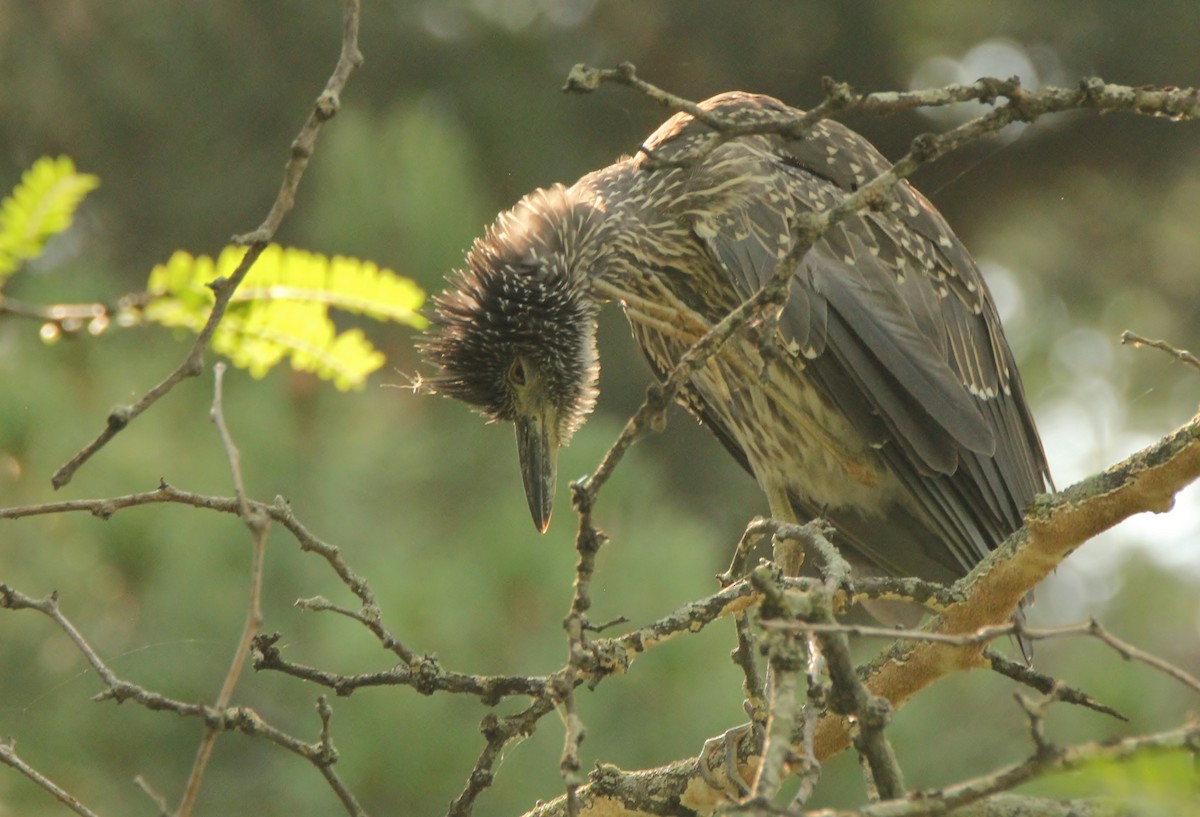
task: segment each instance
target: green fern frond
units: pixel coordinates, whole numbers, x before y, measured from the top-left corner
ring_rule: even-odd
[[[338,256],[329,259],[321,255],[293,248],[282,248],[272,244],[260,257],[250,275],[234,296],[235,301],[287,300],[316,302],[383,321],[394,321],[422,328],[426,320],[414,311],[423,303],[424,294],[412,281],[380,268],[373,262]]]
[[[77,172],[69,157],[44,157],[37,160],[22,176],[20,183],[0,204],[0,280],[10,274],[24,261],[40,255],[49,239],[70,226],[75,210],[85,196],[100,184],[97,176]]]
[[[338,333],[327,311],[332,307],[381,320],[422,327],[426,322],[417,312],[425,295],[414,283],[372,263],[339,256],[332,259],[298,249],[271,245],[263,252],[239,288],[213,338],[213,349],[259,378],[287,357],[296,370],[308,371],[344,390],[363,386],[367,375],[381,367],[386,360],[358,329]],[[207,284],[217,277],[230,275],[244,257],[245,247],[227,247],[217,259],[179,252],[152,270],[147,288],[151,299],[144,309],[144,320],[162,325],[199,331],[207,319],[214,297]]]

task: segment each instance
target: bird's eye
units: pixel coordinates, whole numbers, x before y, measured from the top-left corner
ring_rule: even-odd
[[[518,357],[509,368],[508,375],[510,382],[519,387],[525,386],[527,382],[527,375],[524,362]]]

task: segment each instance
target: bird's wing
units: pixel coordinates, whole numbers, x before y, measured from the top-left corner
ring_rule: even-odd
[[[964,572],[1020,524],[1025,504],[1044,486],[1045,459],[1000,322],[975,264],[937,211],[912,187],[902,182],[881,208],[856,214],[830,229],[800,261],[779,325],[808,377],[879,448],[933,532],[948,546]],[[821,122],[809,138],[751,137],[723,143],[691,170],[684,218],[746,298],[768,279],[792,245],[791,222],[797,211],[826,209],[890,165],[867,141],[835,122]],[[772,107],[761,98],[741,95],[720,98],[716,106],[734,111],[747,105]],[[675,124],[675,135],[689,139],[688,119]],[[660,140],[651,155],[666,156],[671,145]],[[889,554],[869,554],[884,563]]]

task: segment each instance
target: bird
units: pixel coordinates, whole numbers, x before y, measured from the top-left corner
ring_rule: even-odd
[[[550,523],[556,479],[556,457],[596,405],[599,365],[595,331],[602,304],[619,303],[651,371],[662,379],[706,332],[759,289],[783,263],[795,263],[786,300],[772,320],[751,321],[691,374],[675,396],[757,482],[775,519],[802,522],[821,517],[832,525],[845,556],[860,574],[912,577],[948,584],[963,576],[1021,525],[1026,506],[1052,482],[1041,440],[993,299],[976,263],[936,207],[906,180],[895,185],[880,202],[834,224],[795,262],[789,261],[798,216],[825,212],[892,165],[868,140],[835,120],[821,119],[802,137],[772,133],[723,134],[684,111],[662,124],[636,152],[573,183],[537,189],[497,217],[433,301],[431,328],[421,343],[432,390],[469,403],[489,420],[514,424],[525,495],[535,527],[544,533]],[[768,123],[804,113],[765,95],[729,91],[700,103],[703,110],[734,124]]]

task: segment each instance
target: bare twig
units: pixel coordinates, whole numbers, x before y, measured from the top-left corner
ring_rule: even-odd
[[[1059,750],[1049,739],[1046,735],[1045,714],[1050,705],[1058,701],[1057,689],[1053,688],[1050,692],[1037,698],[1032,698],[1020,692],[1014,692],[1014,699],[1024,712],[1028,723],[1030,738],[1034,744],[1036,756],[1043,758],[1051,758],[1059,754]]]
[[[1168,509],[1171,496],[1200,475],[1200,419],[1199,415],[1187,425],[1104,472],[1042,500],[1024,527],[973,573],[954,587],[962,600],[950,606],[931,631],[907,631],[836,624],[787,624],[796,628],[803,626],[814,633],[835,628],[850,635],[907,639],[886,652],[866,670],[866,687],[898,708],[912,694],[951,672],[982,664],[982,643],[1015,633],[1013,624],[996,625],[988,621],[1002,605],[1012,605],[1068,554],[1097,533],[1140,511]],[[698,772],[693,758],[658,768],[628,775],[621,791],[640,791],[653,780],[655,803],[688,802],[698,810],[714,808],[725,800],[725,793],[696,785]],[[821,761],[849,746],[850,734],[843,720],[826,717],[818,725],[814,740],[814,759]],[[581,800],[595,804],[583,810],[584,816],[604,813],[603,806],[612,802],[597,794],[589,785],[577,792]],[[553,815],[566,813],[564,803],[556,801],[530,814]],[[1077,628],[1071,635],[1091,634],[1091,623]],[[1182,682],[1193,688],[1196,679],[1172,672]],[[1025,633],[1035,639],[1043,636],[1042,631],[1025,629]],[[614,785],[612,775],[604,775],[605,787]],[[1053,630],[1044,637],[1066,637]]]
[[[234,238],[235,243],[250,245],[266,244],[273,238],[278,228],[295,203],[295,195],[324,125],[340,111],[341,95],[353,71],[362,65],[363,57],[358,45],[360,18],[360,0],[344,0],[341,50],[333,71],[291,147],[289,161],[285,167],[283,182],[268,214],[261,225],[252,232]]]
[[[144,776],[139,774],[133,778],[134,785],[148,797],[154,804],[158,810],[159,817],[170,817],[170,813],[169,806],[165,797],[160,794]]]
[[[39,600],[25,595],[5,584],[0,584],[0,609],[21,610],[27,609],[37,611],[50,618],[69,638],[112,693],[111,697],[119,697],[118,690],[122,688],[122,682],[105,664],[82,635],[59,610],[57,591]]]
[[[780,639],[778,635],[767,640],[771,681],[767,703],[767,719],[761,761],[751,789],[751,796],[756,802],[768,803],[776,797],[786,777],[788,763],[793,754],[793,727],[800,710],[800,680],[804,665],[803,652],[794,638]]]
[[[911,630],[833,623],[794,621],[764,621],[763,626],[770,629],[786,629],[817,634],[841,634],[853,636],[886,638],[899,641],[911,641],[962,647],[975,646],[1020,633],[1031,640],[1047,640],[1068,637],[1088,636],[1096,638],[1109,646],[1123,658],[1143,663],[1200,693],[1200,680],[1181,668],[1128,643],[1109,633],[1096,619],[1081,623],[1049,628],[1031,628],[1013,623],[980,627],[973,632],[955,634],[935,631]]]
[[[1033,90],[1023,88],[1018,78],[984,78],[968,84],[956,83],[941,87],[902,92],[890,91],[858,94],[849,85],[824,77],[821,84],[826,98],[821,105],[830,111],[858,111],[884,114],[919,108],[936,107],[971,101],[995,106],[1001,98],[1020,108],[1020,115],[1030,121],[1046,114],[1074,110],[1093,110],[1104,113],[1121,112],[1183,120],[1200,118],[1200,89],[1192,88],[1142,86],[1136,87],[1108,83],[1097,77],[1084,77],[1075,88],[1046,86]],[[694,102],[666,91],[638,77],[634,64],[626,62],[612,69],[598,69],[577,63],[570,71],[562,90],[577,93],[592,92],[607,82],[633,88],[659,104],[674,111],[687,113],[712,128],[731,137],[759,133],[777,133],[791,137],[802,137],[813,120],[808,116],[787,117],[755,123],[729,122],[719,115],[701,108]]]
[[[240,464],[240,455],[225,420],[223,409],[223,390],[224,376],[227,366],[222,362],[218,362],[214,367],[214,394],[210,414],[210,418],[216,427],[230,467],[232,480],[239,506],[239,514],[247,524],[251,525],[251,514]]]
[[[891,719],[892,707],[888,701],[868,690],[857,674],[846,634],[834,631],[820,632],[812,631],[813,643],[818,647],[829,677],[829,690],[826,696],[827,711],[852,718],[856,728],[854,744],[863,761],[868,791],[876,798],[887,800],[901,797],[904,792],[903,776],[893,750],[884,732]],[[804,625],[810,623],[837,624],[833,616],[833,603],[838,592],[851,586],[851,566],[826,537],[829,528],[820,520],[803,525],[779,525],[775,533],[777,539],[789,538],[802,542],[806,549],[817,555],[822,576],[822,588],[811,595],[812,609],[809,615],[795,617],[789,623]],[[772,623],[764,617],[763,626]]]
[[[1136,346],[1149,346],[1168,353],[1181,362],[1200,369],[1200,359],[1190,351],[1177,348],[1163,340],[1149,339],[1126,329],[1120,336],[1121,343]]]
[[[474,802],[482,792],[492,784],[496,767],[500,761],[506,747],[515,740],[523,739],[532,735],[539,720],[555,708],[553,696],[543,695],[535,700],[524,710],[514,715],[501,719],[490,713],[484,717],[481,727],[486,743],[468,777],[467,785],[451,804],[446,817],[466,817],[472,813]]]
[[[806,671],[807,686],[805,703],[798,718],[793,738],[793,744],[799,747],[799,757],[793,764],[800,782],[790,804],[790,811],[799,813],[813,793],[821,774],[821,762],[816,758],[813,742],[819,715],[826,708],[828,699],[823,678],[825,671],[824,658],[815,642],[815,637],[810,635],[808,639],[808,665]]]
[[[1128,718],[1115,709],[1097,701],[1082,691],[1048,675],[1037,671],[1022,661],[1014,661],[988,647],[983,654],[994,672],[1047,695],[1053,690],[1061,701],[1086,708],[1127,722]],[[1022,627],[1021,632],[1024,638],[1026,628]]]
[[[56,490],[67,484],[79,468],[131,422],[186,378],[199,375],[203,368],[203,357],[235,291],[275,233],[283,219],[294,205],[295,195],[324,123],[336,115],[340,107],[340,95],[350,75],[363,61],[357,43],[360,13],[360,0],[344,0],[344,11],[341,52],[330,78],[293,143],[280,190],[266,218],[256,230],[234,238],[236,243],[247,245],[247,252],[229,278],[220,278],[209,284],[215,296],[209,317],[185,358],[167,377],[132,404],[115,408],[108,414],[104,430],[51,475],[51,483]]]
[[[0,609],[36,611],[50,618],[69,638],[99,677],[106,688],[92,698],[96,701],[131,701],[152,711],[172,712],[182,717],[200,718],[210,728],[226,731],[238,731],[250,736],[260,737],[287,751],[302,757],[318,768],[327,780],[336,780],[337,776],[331,767],[336,763],[337,754],[328,739],[328,723],[323,715],[322,739],[317,744],[308,744],[267,723],[254,711],[245,707],[231,707],[219,708],[177,700],[121,678],[102,660],[91,645],[60,609],[56,593],[40,599],[30,597],[7,585],[0,584]],[[352,810],[347,808],[352,817],[362,817],[362,809]],[[345,790],[339,779],[334,791]]]
[[[1106,630],[1094,619],[1087,624],[1087,634],[1100,640],[1118,652],[1124,659],[1136,661],[1147,665],[1200,693],[1200,680],[1181,668],[1120,639]]]
[[[321,722],[321,729],[317,749],[320,762],[313,761],[351,817],[366,817],[366,813],[352,793],[333,769],[337,758],[337,752],[332,741],[332,711],[325,696],[319,696],[317,703],[317,712]]]
[[[97,814],[88,808],[79,800],[22,759],[15,750],[15,740],[10,738],[5,740],[0,740],[0,763],[9,766],[30,780],[73,811],[83,817],[97,817]]]
[[[735,615],[735,625],[737,645],[731,656],[734,663],[741,669],[743,678],[741,686],[748,714],[752,723],[758,725],[765,724],[767,717],[763,681],[756,658],[757,654],[758,640],[750,612],[746,611]]]
[[[993,794],[1010,790],[1027,781],[1054,771],[1069,771],[1102,761],[1119,761],[1186,749],[1200,739],[1200,724],[1192,724],[1172,730],[1113,741],[1086,743],[1051,751],[1039,752],[1022,763],[1014,764],[965,782],[930,791],[915,793],[904,801],[874,804],[853,812],[854,817],[921,817],[948,813],[955,808],[975,802]],[[824,812],[825,817],[851,817],[849,812]]]
[[[78,332],[86,328],[93,334],[98,334],[108,326],[109,318],[116,309],[104,303],[55,304],[51,305],[32,304],[17,300],[0,293],[0,313],[39,321],[57,328],[58,332],[71,333]]]
[[[229,706],[250,652],[250,646],[262,623],[261,599],[267,535],[269,531],[269,517],[254,511],[247,498],[240,466],[240,456],[224,419],[223,406],[223,377],[226,366],[219,362],[214,369],[214,396],[210,415],[217,428],[228,459],[236,492],[239,515],[252,533],[253,549],[247,610],[242,631],[236,644],[231,664],[214,704],[215,709],[224,709]],[[209,722],[206,726],[177,811],[177,817],[190,817],[196,803],[206,768],[221,730],[220,725]]]

